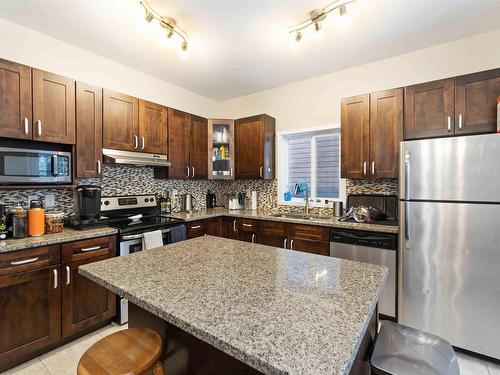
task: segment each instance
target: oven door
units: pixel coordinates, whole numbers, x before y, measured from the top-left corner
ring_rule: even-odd
[[[122,235],[120,238],[120,251],[119,256],[125,256],[133,253],[138,252],[143,250],[142,241],[143,233],[137,233],[139,234]],[[162,234],[163,242],[164,245],[170,243],[170,229],[166,228],[161,230]]]
[[[67,152],[50,151],[14,148],[3,148],[0,148],[0,183],[4,184],[19,183],[71,183],[71,153]]]

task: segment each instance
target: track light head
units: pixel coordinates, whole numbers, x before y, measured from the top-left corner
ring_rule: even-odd
[[[315,25],[315,30],[316,32],[320,32],[321,30],[321,24],[320,22],[316,22]]]
[[[296,34],[295,38],[295,42],[298,43],[301,41],[302,37],[302,32],[300,31],[299,30]]]
[[[187,41],[183,41],[182,45],[181,46],[181,50],[180,54],[181,58],[187,58],[189,55],[188,49],[188,45]]]
[[[346,5],[343,5],[339,6],[339,15],[342,16],[346,16],[347,12],[347,9]]]
[[[148,10],[146,8],[145,13],[145,20],[149,23],[154,19],[154,15]]]
[[[169,26],[170,27],[167,27],[166,35],[169,40],[172,36],[173,36],[174,32],[173,28]]]

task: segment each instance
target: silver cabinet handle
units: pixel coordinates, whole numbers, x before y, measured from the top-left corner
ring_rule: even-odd
[[[255,234],[252,234],[251,241],[253,243],[255,243]]]
[[[192,168],[192,176],[190,177],[195,177],[195,170],[193,166]]]
[[[190,171],[189,166],[186,166],[187,170],[187,177],[190,177]]]
[[[263,167],[261,166],[259,170],[260,177],[263,177]]]
[[[69,266],[64,267],[66,268],[66,285],[69,285],[71,280],[71,271]]]
[[[145,146],[145,140],[144,136],[141,136],[141,141],[142,143],[141,150],[144,150]]]
[[[41,120],[37,120],[37,128],[38,136],[41,136],[42,134],[42,122]]]
[[[197,225],[195,226],[191,226],[191,229],[197,229],[201,228],[201,225]]]
[[[99,160],[97,160],[97,173],[100,174],[101,174],[101,161]]]
[[[138,147],[138,136],[136,135],[134,135],[134,140],[135,146],[134,144],[134,149],[137,149]]]
[[[233,168],[230,168],[230,176],[233,176]]]
[[[92,246],[94,247],[83,248],[82,247],[81,252],[85,252],[97,250],[101,248],[101,246]]]
[[[40,258],[36,257],[33,257],[35,258],[24,259],[26,260],[14,261],[10,262],[10,264],[14,266],[18,265],[22,265],[31,263],[35,262]]]
[[[462,114],[459,114],[459,126],[458,124],[459,130],[462,130],[463,125],[462,118]]]
[[[366,176],[367,172],[367,162],[365,162],[367,161],[363,162],[363,175]]]
[[[292,239],[290,242],[290,249],[293,250],[294,248],[293,249],[293,244],[294,240]]]
[[[451,116],[447,116],[447,129],[449,133],[451,130]]]
[[[375,161],[372,161],[371,168],[371,173],[373,177],[375,174]]]
[[[23,121],[24,133],[27,134],[29,133],[28,122],[28,118],[24,117],[26,118],[23,118]]]
[[[287,247],[287,240],[285,237],[283,244],[283,248],[286,249]]]
[[[236,226],[236,220],[234,220],[233,223],[233,230],[236,232],[237,231]]]
[[[53,289],[57,289],[58,287],[58,273],[57,269],[54,269],[53,272],[54,281],[53,284]]]
[[[251,227],[254,225],[250,224],[243,223],[242,225],[246,227]]]

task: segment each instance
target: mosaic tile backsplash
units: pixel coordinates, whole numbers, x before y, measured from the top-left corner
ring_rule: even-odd
[[[288,209],[288,207],[278,207],[277,200],[277,181],[248,180],[230,181],[196,180],[162,180],[154,179],[153,168],[149,167],[143,167],[107,165],[103,169],[103,179],[78,179],[74,184],[91,184],[101,186],[103,196],[111,195],[152,194],[169,191],[175,191],[179,194],[190,193],[194,195],[196,199],[195,209],[206,208],[205,196],[209,188],[217,197],[217,206],[228,206],[229,197],[239,192],[246,192],[246,207],[250,207],[250,192],[255,189],[258,193],[258,210]],[[0,190],[0,202],[10,205],[28,201],[28,196],[37,195],[42,198],[49,193],[55,196],[55,208],[64,211],[67,216],[74,214],[73,191],[69,189],[23,190]],[[397,180],[385,179],[381,180],[347,180],[347,193],[378,194],[398,194],[398,185]],[[323,214],[330,214],[332,209],[314,209],[311,211]],[[180,207],[179,200],[174,198],[172,207],[174,211],[178,211]]]

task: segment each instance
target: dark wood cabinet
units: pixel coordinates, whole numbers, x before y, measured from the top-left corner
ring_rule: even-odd
[[[403,89],[399,88],[395,89],[382,91],[370,94],[370,124],[369,137],[370,157],[369,174],[371,178],[398,178],[399,157],[400,141],[402,140],[403,116]]]
[[[287,234],[286,224],[281,222],[260,220],[258,223],[257,236],[257,243],[265,245],[283,248],[286,248],[286,242],[285,242]]]
[[[485,133],[494,133],[497,129],[497,99],[500,95],[500,69],[486,71],[462,76],[455,78],[455,134],[459,135]]]
[[[191,171],[190,178],[197,179],[208,179],[208,161],[207,157],[208,141],[208,124],[207,119],[194,115],[190,115],[190,125],[191,129],[190,140],[190,165]]]
[[[76,89],[76,178],[87,178],[100,177],[102,170],[102,88],[92,86],[82,82],[76,82]]]
[[[139,139],[138,116],[138,99],[134,97],[104,89],[103,92],[103,147],[105,148],[129,151],[140,151]]]
[[[247,242],[256,243],[256,236],[258,224],[257,220],[242,218],[237,220],[236,226],[238,231],[237,238],[238,240]]]
[[[238,221],[236,218],[228,217],[223,217],[224,237],[231,239],[238,239]]]
[[[273,179],[275,166],[275,119],[265,114],[239,119],[235,121],[235,152],[236,178],[243,179]]]
[[[210,235],[214,236],[223,237],[224,236],[224,232],[223,223],[222,217],[214,217],[216,218],[211,218],[207,219],[207,234]]]
[[[140,139],[140,151],[158,154],[167,154],[167,111],[165,107],[161,105],[143,100],[139,100],[139,106],[138,135]]]
[[[75,144],[75,81],[66,77],[36,69],[32,69],[33,81],[32,85],[33,89],[33,139],[35,140],[67,144]]]
[[[186,224],[187,228],[187,239],[195,238],[198,237],[203,236],[207,234],[207,220],[199,220],[195,221],[189,222]]]
[[[168,154],[171,165],[168,169],[168,177],[172,179],[186,179],[190,177],[189,162],[190,129],[189,122],[189,114],[172,108],[168,108]]]
[[[370,99],[369,95],[362,95],[349,98],[342,99],[341,104],[341,176],[344,178],[358,179],[363,178],[368,178],[370,118]]]
[[[295,239],[291,238],[293,239],[289,239],[289,249],[294,250],[320,255],[329,256],[330,252],[329,247],[329,243],[325,242],[320,242],[307,240]]]
[[[81,332],[90,327],[95,326],[112,318],[116,312],[116,295],[105,288],[82,276],[78,272],[78,266],[114,257],[116,253],[116,238],[112,236],[74,242],[62,245],[62,255],[63,259],[62,270],[62,312],[62,337],[65,338]]]
[[[287,224],[288,239],[287,244],[289,249],[301,251],[315,254],[329,256],[329,229],[326,227],[298,224]]]
[[[23,65],[0,59],[0,137],[27,139],[32,139],[32,97],[31,68]]]
[[[454,134],[454,126],[455,120],[454,116],[455,84],[454,79],[450,78],[406,87],[404,92],[405,102],[405,111],[404,134],[404,139],[415,139],[448,136]]]

